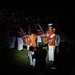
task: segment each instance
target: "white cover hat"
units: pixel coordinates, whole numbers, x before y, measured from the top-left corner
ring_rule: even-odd
[[[54,23],[49,23],[48,26],[52,26],[53,24]]]

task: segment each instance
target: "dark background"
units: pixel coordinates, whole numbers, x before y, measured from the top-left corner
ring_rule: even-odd
[[[17,0],[19,1],[15,0],[9,0],[11,1],[5,0],[7,1],[2,0],[0,3],[0,9],[6,8],[4,9],[6,9],[10,12],[18,11],[22,11],[26,14],[33,15],[48,15],[52,17],[50,18],[56,18],[60,23],[59,27],[61,28],[61,32],[62,31],[69,35],[70,37],[74,32],[74,25],[75,15],[74,2],[72,1],[60,1],[54,0],[56,1],[46,0]]]
[[[29,15],[27,14],[32,15],[46,15],[51,17],[52,18],[54,19],[52,20],[56,19],[56,22],[59,23],[58,25],[61,31],[62,34],[64,32],[67,36],[69,39],[74,41],[75,23],[75,8],[74,4],[75,6],[74,2],[70,1],[61,1],[61,0],[57,2],[57,0],[53,1],[54,0],[50,1],[52,0],[9,0],[11,1],[7,0],[3,0],[1,1],[0,2],[0,10],[5,9],[7,9],[9,12],[9,16],[10,14],[11,13],[17,11],[22,11],[26,14]],[[8,49],[5,47],[7,46],[6,43],[8,43],[4,40],[5,38],[3,35],[1,41],[0,39],[1,43],[0,41],[1,44],[0,44],[3,50],[2,49],[3,53],[1,61],[2,60],[4,60],[4,58],[6,61],[8,59],[8,55],[8,53],[6,53],[4,49]],[[75,61],[74,63],[75,59],[75,56],[74,51],[75,53],[74,48],[74,43],[72,46],[72,53],[70,50],[69,52],[72,57],[73,58],[69,60],[71,63],[72,67],[74,67],[74,72],[75,70]],[[2,61],[2,68],[1,66],[2,70],[4,70],[5,70],[5,71],[2,72],[4,72],[7,73],[12,72],[14,72],[9,70],[11,69],[6,69],[8,68],[6,67],[10,68],[10,66],[8,67],[9,63],[7,66],[6,64],[8,63],[4,64],[3,65],[4,61]],[[18,69],[16,73],[17,75],[17,73],[19,74],[18,70],[19,71],[18,67],[15,68],[14,65],[11,70],[13,70],[13,68],[15,72],[17,70],[14,69],[17,69]],[[63,68],[61,72],[61,70],[59,67],[58,69],[60,73],[59,75],[62,73],[63,75]],[[24,73],[26,72],[22,72],[25,70],[21,70],[23,71],[19,73]],[[67,49],[71,46],[70,45],[66,47],[68,48]],[[7,55],[6,59],[7,58],[7,59],[6,60],[5,58],[5,55],[6,57]],[[65,44],[62,45],[65,47]],[[70,67],[70,65],[66,66],[69,67]],[[61,48],[64,50],[66,49]],[[60,52],[59,56],[61,54],[61,53]],[[9,56],[10,58],[11,53]],[[64,52],[62,54],[64,55],[66,54],[63,54]],[[64,57],[61,55],[63,57],[62,60],[65,56]],[[62,66],[65,68],[64,66],[66,65]],[[68,70],[67,70],[68,72],[70,71]],[[6,42],[5,44],[3,43]],[[60,56],[59,58],[61,58]],[[67,69],[69,69],[68,67]],[[3,32],[3,29],[2,30]],[[5,34],[5,31],[4,32]],[[66,69],[65,70],[66,72]],[[7,71],[7,72],[5,72],[6,71]]]

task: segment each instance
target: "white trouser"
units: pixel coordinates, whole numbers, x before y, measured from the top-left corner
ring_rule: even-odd
[[[37,36],[37,46],[39,46],[39,43],[43,43],[42,42],[41,36]]]
[[[31,46],[27,45],[27,50],[29,50],[29,47]]]
[[[35,66],[35,59],[32,58],[32,56],[34,53],[34,51],[29,51],[28,54],[30,65]]]
[[[10,37],[9,38],[9,49],[15,48],[15,45],[16,37],[14,36]]]
[[[54,61],[54,56],[55,46],[48,46],[48,50],[49,48],[48,53],[49,61]]]
[[[17,38],[18,42],[18,50],[20,50],[18,51],[23,50],[23,41],[22,37],[19,37]]]

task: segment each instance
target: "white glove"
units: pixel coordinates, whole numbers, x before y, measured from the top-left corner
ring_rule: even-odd
[[[54,34],[49,37],[52,38],[56,35]]]

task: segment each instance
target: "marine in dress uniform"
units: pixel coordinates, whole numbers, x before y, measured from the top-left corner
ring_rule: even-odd
[[[37,35],[33,34],[35,33],[29,32],[27,44],[29,46],[33,46],[34,48],[35,51],[36,49],[36,45]]]
[[[36,41],[37,37],[34,33],[30,32],[29,33],[27,43],[28,48],[27,46],[28,52],[28,56],[30,63],[30,65],[35,66],[35,59],[32,59],[32,55],[34,54],[34,51],[36,51]],[[30,49],[32,46],[34,50],[32,52]]]
[[[24,46],[23,40],[23,36],[26,34],[24,33],[22,28],[18,26],[17,33],[17,39],[18,45],[17,49],[20,51],[23,50],[23,44]]]
[[[54,61],[54,56],[55,44],[55,32],[54,34],[53,29],[52,25],[53,25],[51,22],[49,25],[48,23],[48,28],[50,28],[46,31],[46,35],[48,42],[47,40],[48,44],[48,55],[49,61],[53,61],[52,62]]]

